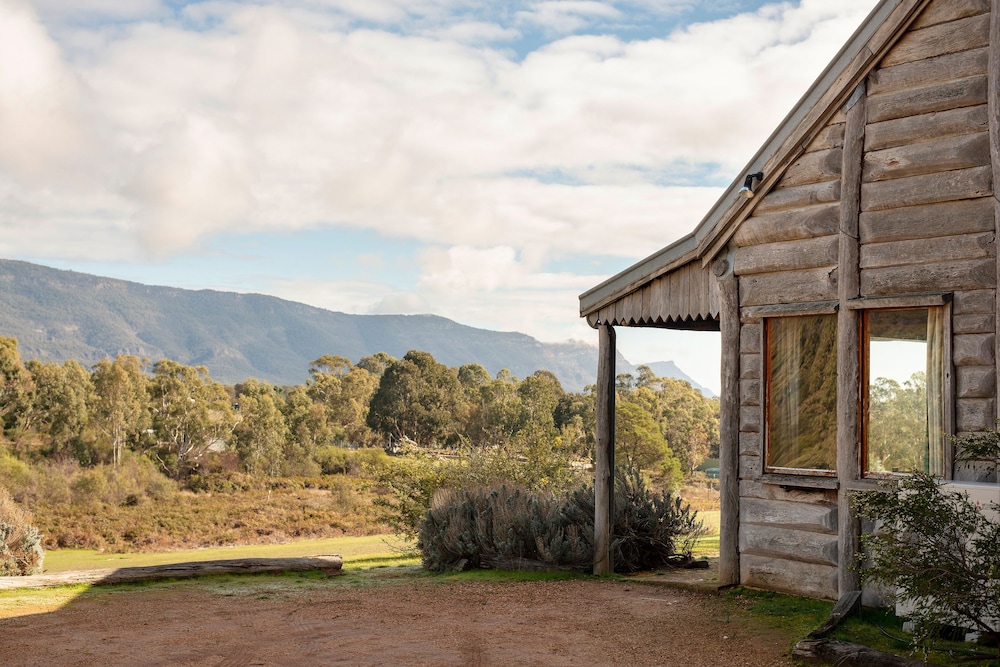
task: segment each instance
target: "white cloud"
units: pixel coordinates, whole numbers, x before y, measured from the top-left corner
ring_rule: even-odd
[[[375,228],[389,235],[455,245],[528,247],[634,255],[670,241],[696,224],[718,189],[676,189],[645,180],[683,162],[735,173],[831,54],[816,48],[847,32],[859,12],[808,0],[799,7],[776,5],[752,14],[695,26],[664,39],[625,43],[611,37],[567,37],[514,62],[495,50],[442,39],[367,30],[345,32],[317,30],[281,7],[237,6],[220,27],[195,33],[174,25],[139,24],[84,63],[67,64],[37,24],[28,24],[35,61],[5,69],[0,103],[25,129],[0,154],[25,169],[43,171],[79,142],[81,120],[74,116],[74,81],[83,79],[96,111],[89,130],[102,133],[101,145],[90,147],[88,163],[104,164],[139,217],[141,236],[172,252],[220,230],[296,229],[324,222]],[[588,2],[536,4],[535,9],[590,15],[610,11],[610,5]],[[31,115],[18,101],[32,80],[45,114]],[[540,171],[583,178],[575,187],[526,177]]]
[[[516,15],[519,21],[530,24],[534,24],[554,33],[565,34],[571,33],[586,27],[592,22],[599,19],[616,19],[621,17],[621,12],[611,3],[588,0],[549,0],[531,4],[528,9],[519,11]]]
[[[5,63],[0,69],[0,169],[6,168],[12,177],[28,184],[33,184],[48,178],[65,176],[68,168],[86,169],[80,161],[84,149],[91,148],[82,125],[83,105],[78,82],[72,71],[63,61],[58,47],[50,38],[28,5],[16,2],[1,2],[0,7],[0,62]]]

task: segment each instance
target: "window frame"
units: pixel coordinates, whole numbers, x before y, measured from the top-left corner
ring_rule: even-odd
[[[761,378],[760,387],[761,395],[760,404],[762,412],[761,426],[762,432],[761,473],[762,479],[811,479],[818,483],[822,480],[835,480],[838,476],[835,457],[833,469],[801,468],[769,465],[771,442],[771,386],[770,321],[794,317],[815,316],[833,316],[836,332],[838,307],[837,302],[827,301],[815,303],[777,306],[756,309],[760,312],[747,313],[760,317],[761,327]],[[833,351],[835,358],[838,353],[835,334]]]
[[[858,311],[857,325],[858,329],[858,430],[857,465],[858,475],[861,480],[891,479],[905,477],[909,473],[886,471],[868,471],[868,442],[869,414],[868,410],[869,370],[867,328],[868,312],[879,311],[941,308],[941,386],[943,443],[941,480],[953,479],[954,455],[950,440],[955,433],[954,372],[952,358],[953,331],[952,322],[952,293],[925,294],[855,299],[848,301],[847,308]]]

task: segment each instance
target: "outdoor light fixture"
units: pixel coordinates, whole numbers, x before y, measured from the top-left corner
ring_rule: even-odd
[[[756,173],[748,174],[745,178],[743,187],[740,189],[739,194],[749,199],[755,195],[754,188],[754,181],[756,180],[758,185],[764,176],[763,172],[758,172]]]

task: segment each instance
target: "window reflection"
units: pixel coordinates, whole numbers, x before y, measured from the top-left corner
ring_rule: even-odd
[[[942,344],[943,308],[918,308],[865,312],[865,390],[863,397],[865,408],[865,474],[903,473],[918,470],[940,475],[943,469],[944,438],[942,385],[943,381]]]

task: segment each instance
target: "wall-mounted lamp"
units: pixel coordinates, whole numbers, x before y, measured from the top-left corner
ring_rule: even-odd
[[[756,173],[748,174],[745,178],[743,187],[740,189],[739,194],[749,199],[755,195],[754,186],[755,179],[758,185],[764,177],[764,172],[758,172]]]

